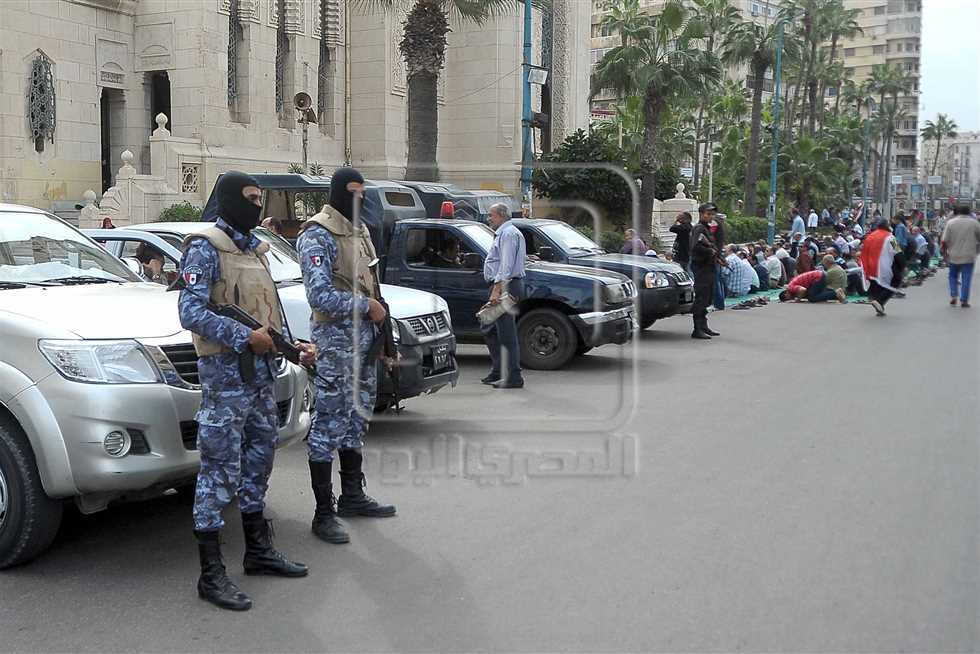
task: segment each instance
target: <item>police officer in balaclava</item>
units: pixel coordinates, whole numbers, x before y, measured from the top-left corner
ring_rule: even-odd
[[[364,493],[361,446],[375,402],[378,361],[366,361],[366,355],[378,332],[377,324],[385,320],[386,312],[376,296],[370,264],[377,257],[368,230],[360,221],[359,211],[364,191],[364,178],[353,168],[340,168],[332,176],[329,202],[320,212],[303,223],[297,243],[308,300],[312,308],[311,334],[318,351],[315,410],[308,446],[312,488],[317,503],[311,528],[316,536],[330,543],[346,543],[350,538],[335,516],[387,517],[395,514],[395,507],[381,504]],[[341,493],[335,508],[332,484],[332,466],[336,452],[340,462]]]
[[[227,576],[220,550],[220,531],[224,524],[221,512],[237,494],[245,538],[244,574],[249,575],[267,574],[288,577],[307,576],[307,566],[291,561],[273,547],[269,524],[262,515],[279,431],[273,383],[275,379],[274,344],[267,330],[283,331],[282,311],[261,242],[250,231],[259,224],[262,192],[254,178],[241,172],[226,172],[219,178],[214,192],[218,200],[218,217],[214,226],[186,238],[180,272],[185,286],[178,301],[181,325],[192,332],[203,398],[197,415],[200,462],[193,513],[201,567],[198,596],[225,609],[248,610],[252,600]],[[207,299],[217,304],[237,304],[264,325],[255,331],[232,319],[217,314],[207,308]],[[312,351],[303,354],[312,360]]]

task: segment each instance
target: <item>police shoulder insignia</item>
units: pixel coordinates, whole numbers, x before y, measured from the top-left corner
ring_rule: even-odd
[[[195,285],[199,280],[203,279],[203,269],[196,265],[191,265],[183,269],[182,274],[184,281],[189,285]]]
[[[326,251],[319,249],[312,251],[309,255],[310,263],[314,266],[319,266],[323,265],[326,260]]]

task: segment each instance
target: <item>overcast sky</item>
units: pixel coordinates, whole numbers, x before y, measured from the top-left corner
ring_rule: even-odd
[[[921,100],[920,123],[928,119],[935,120],[936,113],[946,113],[955,120],[961,131],[980,129],[980,0],[924,0],[921,61]]]

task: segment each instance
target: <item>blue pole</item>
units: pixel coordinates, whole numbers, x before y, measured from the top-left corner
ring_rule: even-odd
[[[529,75],[532,56],[532,13],[531,0],[524,0],[524,23],[523,64],[522,68],[523,74],[522,84],[523,92],[522,123],[522,158],[521,181],[522,203],[530,200],[531,176],[530,163],[533,157],[531,126],[531,87],[529,79]]]
[[[778,25],[777,31],[776,54],[774,77],[773,117],[773,128],[772,133],[773,145],[770,172],[770,190],[768,214],[768,244],[773,246],[774,240],[776,219],[777,173],[779,146],[779,130],[782,56],[785,21],[781,20]],[[764,83],[764,79],[755,81],[758,85]]]
[[[862,212],[859,218],[859,223],[863,229],[867,223],[867,218],[869,205],[868,192],[868,169],[870,154],[870,132],[871,118],[870,113],[864,125],[864,155],[862,164]]]

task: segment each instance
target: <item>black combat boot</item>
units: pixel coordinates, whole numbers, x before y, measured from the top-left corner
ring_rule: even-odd
[[[241,513],[246,547],[243,563],[244,570],[246,575],[271,575],[287,577],[304,577],[309,573],[305,564],[290,561],[285,555],[274,549],[272,542],[272,534],[269,522],[263,518],[262,511],[250,513]]]
[[[312,523],[312,531],[318,538],[331,543],[339,544],[348,543],[350,539],[348,533],[344,530],[336,516],[335,499],[332,490],[332,462],[317,462],[309,461],[312,488],[316,501],[316,508]]]
[[[197,531],[193,532],[197,538],[201,570],[201,574],[197,586],[199,597],[221,608],[230,610],[243,611],[250,610],[253,601],[235,585],[227,576],[220,550],[219,531]]]
[[[339,454],[341,465],[340,473],[342,493],[338,501],[337,513],[341,516],[389,517],[395,515],[396,507],[389,505],[382,505],[362,491],[366,484],[362,469],[362,456],[359,450],[353,449],[340,449]]]

